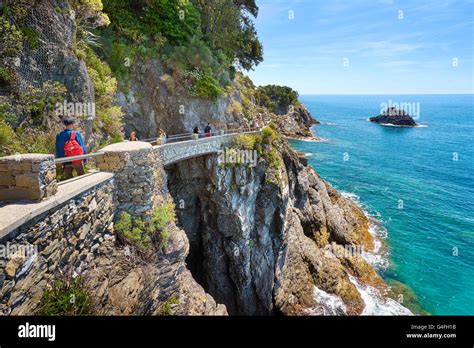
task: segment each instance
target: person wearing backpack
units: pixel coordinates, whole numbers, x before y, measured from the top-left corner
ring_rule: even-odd
[[[86,154],[87,150],[80,132],[76,131],[74,127],[75,122],[73,118],[66,117],[63,121],[65,129],[56,135],[56,158],[60,158],[76,156]],[[66,179],[69,179],[73,177],[73,171],[75,170],[78,176],[85,174],[84,165],[84,159],[79,160],[74,160],[63,164]]]

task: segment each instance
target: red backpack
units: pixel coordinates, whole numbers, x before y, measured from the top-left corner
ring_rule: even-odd
[[[65,156],[67,157],[78,156],[84,154],[84,150],[83,149],[77,141],[76,138],[76,131],[72,131],[72,133],[70,139],[64,144],[64,148]],[[72,161],[73,164],[77,164],[82,162],[84,160],[80,159],[82,160],[76,160]]]

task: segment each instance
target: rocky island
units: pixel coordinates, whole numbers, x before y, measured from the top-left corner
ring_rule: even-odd
[[[385,125],[385,124],[389,125],[406,126],[417,126],[417,125],[412,116],[410,116],[407,112],[402,109],[399,109],[394,106],[388,108],[379,115],[378,116],[370,117],[369,120],[373,122]]]

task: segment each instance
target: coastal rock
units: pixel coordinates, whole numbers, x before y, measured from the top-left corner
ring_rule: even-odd
[[[279,169],[281,180],[277,183],[268,180],[268,167],[262,160],[255,168],[226,166],[220,168],[212,156],[183,161],[168,168],[168,186],[176,202],[185,208],[177,210],[178,219],[190,242],[190,251],[187,264],[193,276],[216,301],[225,304],[230,314],[257,315],[269,315],[279,313],[290,315],[300,315],[320,304],[314,294],[316,288],[337,297],[344,305],[344,314],[362,314],[365,304],[350,277],[357,277],[360,281],[374,283],[377,276],[372,267],[361,258],[354,259],[343,253],[339,254],[333,244],[343,248],[347,245],[356,246],[365,250],[373,249],[373,241],[368,229],[368,221],[359,207],[336,191],[319,177],[313,169],[301,163],[297,154],[283,142],[279,150],[283,160]]]
[[[209,122],[214,130],[238,128],[244,123],[244,115],[240,112],[231,112],[229,106],[241,99],[237,90],[227,96],[219,98],[215,101],[190,96],[188,91],[179,83],[175,81],[171,71],[164,66],[159,59],[151,59],[134,65],[131,75],[131,87],[127,92],[119,91],[117,95],[117,103],[121,106],[124,116],[125,130],[127,134],[132,131],[136,131],[141,139],[157,137],[160,128],[164,129],[168,135],[190,133],[197,125],[202,131]]]
[[[389,107],[381,114],[377,116],[368,118],[370,121],[381,124],[388,124],[402,126],[415,126],[417,125],[413,118],[407,113],[401,109],[400,110],[395,107]]]
[[[279,131],[283,134],[288,137],[295,138],[314,138],[314,136],[310,129],[314,124],[319,124],[320,122],[314,119],[308,110],[302,103],[298,105],[289,107],[287,113],[280,115],[276,115],[272,118],[277,125]]]

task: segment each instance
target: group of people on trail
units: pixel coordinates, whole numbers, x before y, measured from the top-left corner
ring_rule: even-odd
[[[212,130],[210,124],[208,123],[206,127],[204,129],[204,137],[211,137],[212,135]],[[202,135],[198,126],[196,126],[193,131],[193,134],[197,134],[200,138]]]
[[[80,132],[75,129],[75,120],[70,117],[65,117],[63,122],[65,129],[56,134],[56,158],[64,158],[77,156],[81,156],[87,154],[87,149],[85,145],[84,140]],[[74,177],[74,170],[78,176],[85,174],[84,163],[88,160],[85,158],[79,158],[81,159],[76,159],[63,163],[63,169],[65,174],[65,178],[68,179]],[[212,137],[212,129],[209,122],[204,129],[203,135],[197,126],[194,128],[193,133],[198,135],[198,137]],[[132,131],[129,136],[128,141],[139,141],[136,131]],[[161,127],[159,130],[159,137],[162,139],[166,139],[167,135]]]
[[[139,139],[135,131],[132,131],[128,139],[130,141],[139,141]],[[163,139],[167,138],[167,135],[165,131],[161,128],[159,130],[159,138]]]

